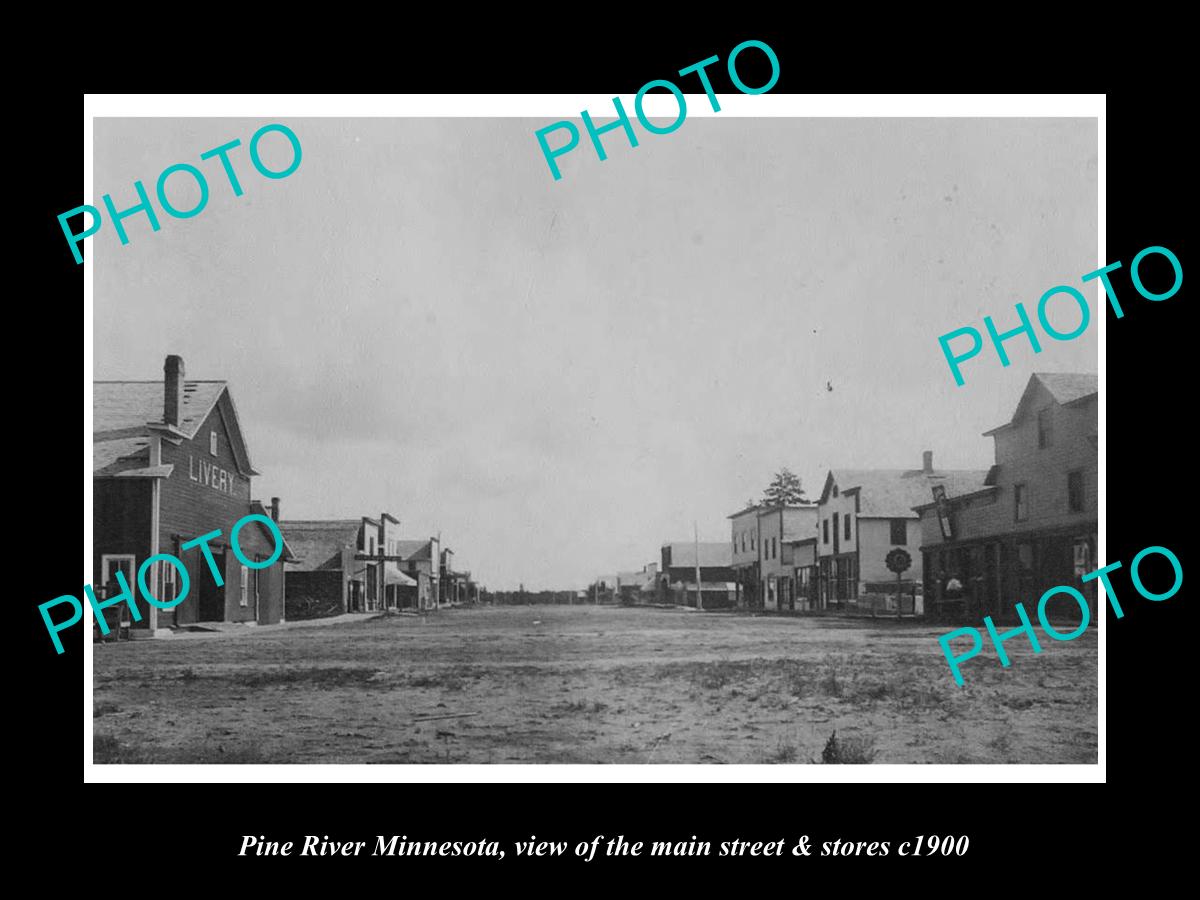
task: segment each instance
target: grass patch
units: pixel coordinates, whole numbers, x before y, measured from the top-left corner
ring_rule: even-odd
[[[151,750],[122,744],[113,736],[96,734],[93,740],[93,763],[98,764],[258,764],[270,762],[256,746],[234,747],[227,748],[223,745],[207,743],[184,748],[160,749]]]
[[[108,735],[95,734],[93,738],[93,764],[139,764],[151,761],[139,750],[120,744],[114,736]]]
[[[763,762],[771,764],[787,764],[796,763],[798,756],[798,752],[796,746],[791,743],[781,741],[773,750],[765,756]]]
[[[873,762],[878,752],[873,738],[862,736],[852,736],[839,739],[835,729],[827,742],[822,754],[822,762],[828,764],[867,764]]]
[[[120,707],[116,704],[109,701],[101,701],[94,704],[94,708],[93,715],[95,719],[105,715],[120,712]]]
[[[559,712],[576,713],[597,714],[608,708],[608,704],[598,701],[577,700],[575,701],[564,702],[554,705],[553,710]]]

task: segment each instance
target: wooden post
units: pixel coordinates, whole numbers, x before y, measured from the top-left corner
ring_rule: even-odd
[[[694,520],[694,540],[695,562],[695,573],[697,588],[697,610],[703,611],[702,591],[701,570],[699,557],[698,526]]]

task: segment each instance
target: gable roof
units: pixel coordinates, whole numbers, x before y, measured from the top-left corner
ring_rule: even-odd
[[[431,540],[397,540],[396,545],[396,554],[408,560],[432,560]]]
[[[1052,395],[1057,402],[1064,405],[1084,398],[1098,392],[1098,378],[1097,374],[1081,373],[1034,373],[1032,378],[1040,381]]]
[[[292,562],[297,559],[284,533],[283,538],[283,548],[281,552],[281,561],[286,562]],[[251,500],[250,506],[252,514],[260,515],[271,519],[270,513],[260,500]],[[273,542],[273,536],[267,526],[261,522],[255,520],[253,524],[259,528],[269,540]]]
[[[728,567],[732,565],[732,552],[731,545],[727,542],[700,542],[699,547],[700,567]],[[662,546],[670,549],[671,568],[696,565],[696,547],[694,542],[667,543]]]
[[[914,508],[932,500],[932,486],[940,484],[946,487],[947,494],[953,496],[983,488],[988,470],[935,470],[928,474],[921,470],[876,469],[872,470],[830,470],[821,497],[821,504],[827,503],[832,486],[836,483],[841,493],[858,493],[858,516],[865,518],[915,518]]]
[[[622,587],[636,587],[640,590],[651,590],[655,586],[657,579],[657,573],[645,571],[632,571],[630,572],[618,572],[616,576]]]
[[[192,440],[223,396],[228,397],[228,409],[233,421],[224,423],[233,438],[231,445],[243,475],[250,476],[259,474],[252,467],[234,404],[225,381],[184,381],[179,425],[175,428],[162,423],[164,391],[164,381],[155,381],[94,381],[93,386],[93,475],[111,475],[137,466],[128,464],[109,470],[113,463],[130,457],[130,445],[126,443],[108,448],[100,446],[113,441],[124,442],[134,438],[145,438],[144,443],[148,448],[150,432],[160,432]]]
[[[279,523],[282,533],[293,551],[296,571],[336,570],[341,568],[341,551],[345,548],[356,548],[362,519],[342,520],[284,520]]]
[[[161,423],[163,414],[164,382],[160,381],[96,381],[93,385],[93,436],[118,429],[134,428],[150,423]],[[180,411],[179,431],[192,439],[227,386],[225,381],[184,381],[183,401]]]
[[[1018,423],[1028,412],[1033,399],[1037,395],[1039,387],[1044,389],[1057,404],[1065,406],[1080,402],[1098,393],[1098,378],[1097,374],[1081,373],[1033,373],[1027,383],[1011,420],[1004,424],[983,433],[986,437]]]

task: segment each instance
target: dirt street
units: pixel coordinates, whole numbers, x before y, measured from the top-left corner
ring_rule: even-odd
[[[1095,628],[1070,644],[1045,640],[1040,656],[1019,638],[1007,643],[1012,667],[1001,668],[991,648],[964,666],[965,688],[956,687],[935,639],[949,629],[905,622],[739,615],[672,610],[558,606],[454,609],[428,615],[373,618],[324,626],[95,646],[95,762],[168,763],[818,763],[834,730],[848,759],[881,763],[1094,763],[1097,758],[1097,645]]]

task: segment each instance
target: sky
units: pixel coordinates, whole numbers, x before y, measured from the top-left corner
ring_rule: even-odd
[[[992,442],[981,433],[1009,420],[1032,371],[1097,372],[1096,320],[1074,341],[1006,342],[1012,364],[1004,369],[990,347],[964,366],[965,385],[956,387],[937,337],[991,314],[1001,329],[1017,326],[1017,301],[1034,317],[1040,295],[1060,283],[1083,289],[1096,313],[1096,281],[1083,288],[1079,276],[1097,268],[1096,129],[1093,119],[723,119],[716,115],[622,147],[620,130],[605,136],[608,161],[600,162],[586,142],[558,160],[564,177],[553,181],[533,134],[547,119],[96,119],[94,137],[94,200],[109,192],[118,210],[134,205],[138,178],[152,195],[160,171],[184,161],[208,177],[209,204],[192,219],[161,218],[155,233],[141,214],[124,220],[130,243],[122,247],[109,221],[86,245],[95,260],[95,379],[160,379],[166,354],[182,355],[188,378],[228,380],[256,469],[254,497],[281,496],[284,519],[394,514],[412,539],[438,534],[487,589],[566,589],[653,562],[669,540],[728,541],[728,515],[761,492],[779,467],[791,467],[814,500],[830,467],[917,468],[928,448],[938,468],[987,468]],[[246,148],[256,129],[277,120],[293,129],[304,148],[300,167],[286,179],[265,179],[252,168]],[[237,138],[243,143],[229,155],[245,193],[234,196],[217,160],[200,161],[200,153]],[[291,159],[286,139],[273,133],[260,144],[265,165],[281,170]],[[187,175],[175,175],[166,189],[173,204],[186,210],[199,198]],[[1049,317],[1060,331],[1071,331],[1080,314],[1060,298]]]

